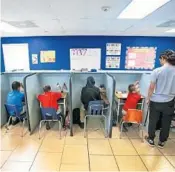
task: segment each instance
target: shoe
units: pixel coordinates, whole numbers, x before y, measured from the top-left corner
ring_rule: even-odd
[[[159,141],[158,143],[158,147],[161,149],[163,149],[165,145],[165,142],[163,142]]]
[[[12,120],[12,125],[17,125],[15,124],[19,123],[19,119],[17,117],[16,120]]]
[[[155,145],[154,140],[150,139],[149,137],[145,136],[145,141],[150,145],[148,146],[154,147]]]
[[[84,123],[80,122],[79,125],[81,129],[84,129]]]
[[[128,132],[128,130],[126,126],[124,124],[123,127],[122,132]],[[119,128],[121,132],[121,124],[119,127]]]
[[[50,127],[49,122],[46,122],[46,130],[50,130]]]

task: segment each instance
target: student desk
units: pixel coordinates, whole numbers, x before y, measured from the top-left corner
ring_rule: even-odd
[[[63,92],[62,95],[61,99],[58,101],[59,106],[60,105],[63,105],[64,113],[64,115],[66,115],[67,103],[67,97],[68,93],[67,92]]]
[[[116,112],[117,110],[117,125],[118,123],[118,118],[120,114],[119,115],[120,111],[120,106],[123,106],[127,98],[128,93],[117,93],[116,91],[115,96],[115,100],[117,107]],[[144,102],[145,98],[142,96],[141,95],[141,99],[138,104],[139,105],[141,105],[141,110],[143,110]]]

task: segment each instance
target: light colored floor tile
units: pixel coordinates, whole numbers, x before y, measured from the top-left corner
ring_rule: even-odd
[[[141,156],[142,159],[144,163],[150,172],[151,171],[157,171],[155,172],[159,171],[166,172],[171,172],[175,169],[173,167],[164,156]]]
[[[39,148],[40,144],[37,142],[33,140],[29,139],[24,139],[26,140],[22,140],[21,144],[14,150],[9,158],[10,161],[33,161]]]
[[[118,138],[119,140],[120,136],[120,132],[119,127],[113,127],[112,130],[112,138]],[[127,137],[126,133],[123,132],[122,135],[122,139],[128,138],[128,135]]]
[[[0,169],[2,166],[9,157],[11,153],[11,151],[0,151]]]
[[[57,170],[59,170],[59,168],[61,161],[61,155],[63,154],[59,153],[53,153],[39,152],[37,155],[33,165],[31,169],[31,171],[46,170],[46,171],[49,170],[51,171],[52,169],[52,171]]]
[[[2,169],[2,171],[7,171],[11,172],[12,171],[17,172],[21,171],[19,172],[28,172],[32,164],[32,162],[26,162],[12,161],[7,161],[4,165]]]
[[[174,139],[175,139],[175,132],[170,132],[169,138]]]
[[[1,144],[1,150],[13,150],[18,146],[19,146],[22,140],[22,137],[18,136],[10,135],[6,134],[2,139]]]
[[[108,139],[88,139],[89,154],[100,155],[112,155],[112,152]]]
[[[128,137],[129,138],[140,138],[138,130],[136,130],[131,127],[128,128],[128,132],[126,132],[126,134]]]
[[[64,138],[60,139],[55,137],[52,137],[48,138],[48,137],[44,139],[42,144],[39,150],[39,151],[44,152],[62,152],[64,147],[64,140],[65,142]]]
[[[67,136],[65,142],[66,145],[86,145],[87,143],[87,139],[82,137],[77,138],[79,137],[73,137]]]
[[[166,157],[171,163],[175,168],[175,156],[166,156]]]
[[[118,171],[118,169],[114,156],[106,156],[94,155],[90,155],[90,165],[91,171]]]
[[[120,170],[121,171],[147,171],[146,167],[145,166],[139,156],[117,156],[115,157]]]
[[[161,152],[155,147],[151,147],[146,143],[145,142],[141,142],[141,140],[139,139],[131,139],[132,142],[139,155],[161,155]]]
[[[90,138],[105,138],[105,136],[103,130],[94,130],[90,129],[92,130],[89,129],[87,133],[87,137]]]
[[[88,155],[87,146],[85,145],[65,145],[63,154],[62,159],[62,163],[65,164],[78,164],[82,165],[84,164],[88,164]]]
[[[114,155],[137,155],[137,153],[134,148],[129,139],[111,139],[109,140],[113,151]]]
[[[172,140],[168,140],[164,147],[164,149],[158,149],[165,155],[175,155],[175,144]]]
[[[60,171],[89,171],[89,165],[87,164],[88,165],[74,164],[61,164]]]

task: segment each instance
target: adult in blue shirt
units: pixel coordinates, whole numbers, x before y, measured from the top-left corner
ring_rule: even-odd
[[[163,148],[169,136],[170,127],[172,119],[174,112],[174,107],[175,101],[174,103],[175,95],[175,52],[171,50],[167,50],[160,55],[160,62],[162,66],[162,67],[156,69],[152,72],[151,77],[151,81],[148,93],[147,103],[151,104],[150,105],[150,114],[149,118],[148,135],[146,138],[147,143],[151,146],[155,146],[154,140],[155,136],[155,132],[157,123],[161,116],[161,127],[158,145],[159,148]]]
[[[12,91],[8,93],[7,98],[7,104],[14,105],[15,105],[19,113],[22,114],[25,112],[24,102],[25,98],[24,97],[24,93],[23,93],[20,91],[23,87],[21,83],[17,81],[14,81],[12,84]],[[12,118],[12,125],[14,125],[18,123],[20,121],[17,118],[13,117]],[[8,115],[13,115],[13,112],[9,112],[10,114]]]

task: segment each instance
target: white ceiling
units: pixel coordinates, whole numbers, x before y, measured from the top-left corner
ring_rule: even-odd
[[[39,36],[43,35],[47,36],[52,35],[118,35],[159,36],[175,36],[175,33],[166,33],[164,32],[172,28],[156,27],[156,26],[167,21],[171,20],[175,20],[175,0],[172,0],[166,4],[162,7],[155,11],[150,15],[140,20],[117,19],[117,17],[120,13],[132,0],[1,0],[1,20],[8,22],[13,21],[18,22],[31,21],[35,23],[38,27],[28,28],[22,28],[23,32],[19,33],[9,33],[3,32],[1,36]],[[102,11],[102,6],[109,6],[110,10],[106,12]],[[151,2],[152,0],[146,0]]]

